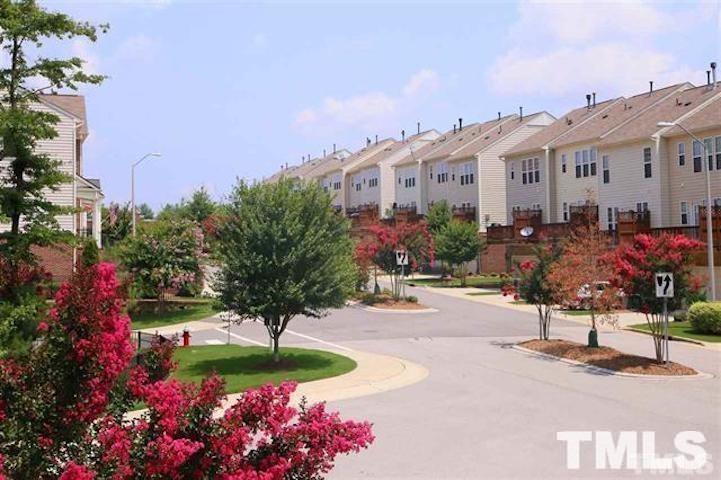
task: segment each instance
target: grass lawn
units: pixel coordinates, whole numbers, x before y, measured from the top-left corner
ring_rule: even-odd
[[[413,286],[424,286],[442,288],[457,288],[461,287],[461,281],[457,278],[442,280],[439,278],[425,278],[423,279],[410,279],[406,281],[407,284]],[[503,281],[500,277],[482,276],[469,276],[466,280],[466,287],[476,287],[485,288],[483,287],[498,288],[501,286]]]
[[[184,308],[165,312],[143,312],[130,315],[132,320],[131,328],[135,330],[152,328],[183,323],[210,317],[216,313],[212,308],[211,303],[207,301],[198,301],[188,305]]]
[[[215,371],[225,379],[227,393],[234,393],[269,383],[277,384],[284,380],[293,380],[301,383],[340,375],[355,369],[357,363],[350,358],[324,351],[297,348],[281,347],[281,360],[283,364],[279,367],[272,366],[272,356],[266,347],[241,346],[231,344],[180,348],[176,350],[174,357],[178,364],[178,368],[172,376],[185,381],[200,382],[206,374]]]
[[[584,310],[580,309],[582,310],[561,310],[561,313],[571,316],[590,316],[591,313],[590,310]]]
[[[493,291],[481,291],[479,292],[472,292],[466,293],[466,295],[471,296],[482,296],[497,295],[501,292]]]
[[[715,343],[721,342],[721,335],[705,334],[695,332],[688,321],[680,322],[673,321],[669,323],[669,335],[676,337],[681,337],[701,341]],[[645,323],[629,326],[632,328],[649,331],[649,326]]]

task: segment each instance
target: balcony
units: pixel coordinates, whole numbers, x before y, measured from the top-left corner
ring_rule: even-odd
[[[454,218],[459,220],[464,221],[472,222],[476,220],[476,206],[461,206],[459,207],[454,205],[452,208],[452,214]]]
[[[78,229],[76,231],[76,236],[80,238],[90,238],[94,236],[94,234],[91,226],[90,228]]]
[[[416,205],[410,204],[394,204],[392,209],[395,215],[399,213],[405,214],[416,215],[417,213],[417,209]]]

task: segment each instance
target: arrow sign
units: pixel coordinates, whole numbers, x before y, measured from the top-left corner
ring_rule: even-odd
[[[674,283],[673,274],[668,272],[657,272],[655,276],[656,298],[674,298]]]
[[[396,256],[396,262],[398,266],[401,266],[408,265],[408,255],[406,251],[404,250],[398,250],[395,252]]]

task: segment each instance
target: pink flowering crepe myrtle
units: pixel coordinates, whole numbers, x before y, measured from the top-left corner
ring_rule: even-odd
[[[374,439],[369,422],[343,421],[323,404],[291,406],[291,396],[297,384],[289,382],[247,391],[221,415],[219,409],[226,398],[223,378],[213,374],[199,385],[161,378],[141,365],[128,369],[133,352],[129,332],[129,320],[122,312],[114,266],[106,263],[80,270],[56,295],[56,306],[39,330],[39,347],[26,359],[0,361],[0,478],[59,478],[64,480],[121,479],[318,479],[330,470],[337,455],[357,452],[369,446]],[[156,344],[155,365],[161,370],[174,368],[166,344]],[[147,406],[147,411],[131,419],[127,412],[138,400]],[[119,409],[113,402],[120,390],[126,396]],[[35,419],[28,429],[27,418]],[[17,444],[28,445],[18,450]]]

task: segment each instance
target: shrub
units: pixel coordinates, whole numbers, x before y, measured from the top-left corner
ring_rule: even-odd
[[[690,306],[688,313],[688,317],[693,328],[696,332],[710,334],[721,335],[721,302],[707,303],[709,302],[697,302]]]
[[[410,295],[405,297],[405,300],[410,303],[418,303],[418,299],[416,296]]]

